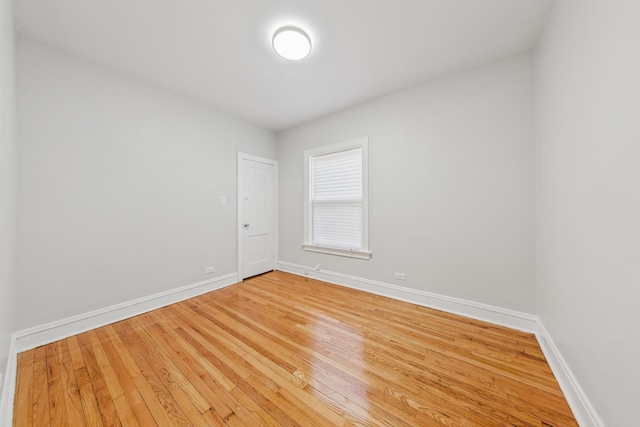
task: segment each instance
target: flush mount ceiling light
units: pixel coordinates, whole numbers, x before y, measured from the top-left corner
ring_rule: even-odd
[[[274,34],[272,44],[275,51],[284,58],[291,60],[300,60],[308,56],[311,50],[311,41],[308,35],[302,30],[296,27],[289,26],[278,29]]]

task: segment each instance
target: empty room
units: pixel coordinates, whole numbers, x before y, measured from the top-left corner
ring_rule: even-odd
[[[636,0],[111,0],[0,0],[0,426],[444,426],[629,427],[637,425],[640,399],[640,29],[640,3]]]

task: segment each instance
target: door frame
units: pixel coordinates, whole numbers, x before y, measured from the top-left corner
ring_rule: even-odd
[[[274,253],[273,268],[275,269],[278,258],[278,165],[278,161],[271,159],[241,152],[238,152],[237,163],[237,181],[238,185],[237,190],[237,239],[238,251],[237,258],[238,264],[237,268],[238,282],[243,282],[244,258],[243,225],[244,205],[244,173],[243,160],[249,160],[274,166],[273,208],[273,249]]]

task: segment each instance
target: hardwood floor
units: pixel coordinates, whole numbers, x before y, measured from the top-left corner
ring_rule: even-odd
[[[195,298],[19,354],[14,426],[180,426],[335,426],[578,426],[533,335],[281,272],[274,272]]]

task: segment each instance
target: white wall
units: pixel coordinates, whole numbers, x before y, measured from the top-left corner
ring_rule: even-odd
[[[17,323],[18,330],[211,278],[237,272],[236,228],[236,151],[241,151],[272,158],[277,156],[274,134],[212,110],[198,103],[179,97],[25,37],[18,37],[18,66],[19,208]],[[204,267],[215,265],[214,275],[204,275]],[[220,205],[220,196],[227,196],[227,205]]]
[[[640,2],[633,0],[564,0],[556,3],[547,29],[537,53],[537,172],[538,268],[538,314],[598,413],[609,427],[638,425],[637,408],[640,398]]]
[[[531,54],[524,54],[409,89],[311,122],[278,135],[280,170],[279,260],[307,266],[320,264],[323,269],[531,313],[535,311],[534,136],[533,59]],[[365,261],[303,251],[303,150],[368,135],[370,147],[370,245],[374,259]],[[395,281],[394,272],[406,273],[406,282]]]
[[[10,338],[13,331],[15,272],[15,266],[16,180],[16,169],[17,163],[16,154],[14,76],[14,33],[10,0],[0,0],[0,373],[4,373],[8,353]]]

